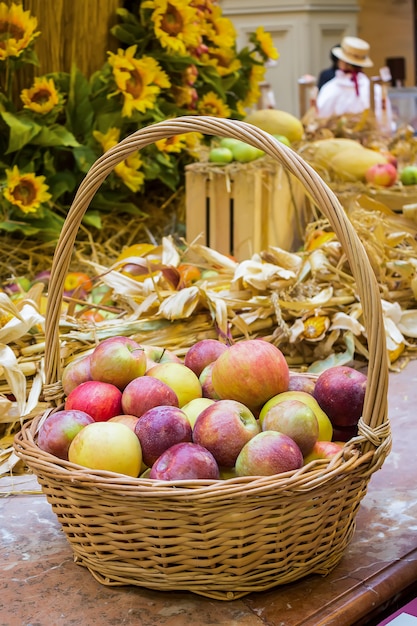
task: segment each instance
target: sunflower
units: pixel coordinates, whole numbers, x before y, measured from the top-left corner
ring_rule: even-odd
[[[49,201],[52,196],[47,191],[49,187],[44,182],[46,177],[42,176],[37,176],[33,173],[20,173],[18,167],[14,166],[12,170],[6,169],[7,185],[4,191],[4,197],[13,205],[18,207],[24,214],[36,212],[40,205]]]
[[[204,135],[200,133],[196,132],[190,132],[183,135],[184,139],[188,153],[194,158],[200,160],[201,156],[201,148]]]
[[[202,26],[205,32],[205,35],[215,46],[234,49],[236,41],[236,31],[232,22],[227,18],[222,16],[222,11],[221,7],[217,5],[213,5],[210,11],[205,12],[205,22]]]
[[[222,47],[223,48],[209,48],[208,53],[201,56],[201,62],[204,64],[209,65],[215,68],[219,76],[226,76],[238,71],[241,67],[241,62],[235,55],[234,51],[230,49]]]
[[[209,115],[226,118],[231,116],[231,111],[227,104],[223,102],[223,100],[212,91],[211,91],[206,94],[199,100],[198,107],[198,113],[202,115]]]
[[[260,84],[264,79],[266,68],[262,65],[253,65],[250,71],[249,78],[249,88],[245,98],[243,102],[243,107],[249,107],[259,101],[260,95]]]
[[[107,151],[118,143],[120,138],[120,129],[115,127],[111,127],[105,134],[99,131],[94,130],[93,135],[97,142],[102,146],[103,152]]]
[[[139,59],[134,58],[137,48],[136,44],[124,50],[119,49],[117,54],[109,52],[109,63],[112,69],[117,87],[117,92],[123,95],[124,101],[122,112],[122,117],[131,117],[134,110],[144,113],[146,110],[154,108],[156,100],[162,88],[168,88],[170,85],[170,81],[167,75],[160,67],[157,61],[152,57],[144,56]]]
[[[137,151],[115,166],[114,169],[115,174],[119,177],[130,190],[135,193],[143,186],[145,177],[144,173],[139,171],[143,164],[138,151]],[[99,131],[93,131],[93,135],[97,142],[102,146],[103,152],[105,152],[117,144],[120,138],[120,129],[112,126],[106,133],[102,133]]]
[[[48,79],[45,77],[35,78],[33,86],[29,89],[23,89],[20,96],[25,108],[29,109],[40,114],[48,114],[55,106],[59,104],[59,94],[55,86],[53,79]]]
[[[186,148],[185,136],[183,135],[171,136],[173,137],[164,138],[155,142],[156,147],[162,152],[167,153],[179,153]]]
[[[13,3],[8,7],[6,3],[0,1],[0,60],[4,60],[9,57],[19,57],[24,51],[40,33],[40,31],[35,31],[37,24],[37,19],[31,16],[29,11],[24,11],[22,5]]]
[[[147,0],[141,4],[141,8],[149,8],[153,10],[151,18],[153,25],[155,34],[161,46],[171,52],[184,56],[187,54],[187,50],[195,48],[200,44],[201,38],[201,34],[198,27],[199,17],[197,9],[192,6],[191,0]]]
[[[265,32],[263,26],[259,26],[255,32],[255,38],[258,43],[265,58],[275,60],[279,58],[279,54],[274,45],[272,39],[270,32]]]
[[[116,174],[133,193],[137,193],[144,184],[145,174],[141,171],[139,171],[143,164],[138,152],[128,157],[122,162],[115,166],[114,171]]]

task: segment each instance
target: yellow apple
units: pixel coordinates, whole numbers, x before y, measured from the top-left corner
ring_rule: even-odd
[[[201,397],[203,398],[195,398],[183,406],[182,409],[186,414],[193,429],[195,422],[197,418],[203,410],[215,402],[215,400],[208,398]]]
[[[172,362],[163,362],[152,367],[146,372],[146,376],[151,376],[157,378],[169,386],[177,395],[179,406],[181,408],[193,399],[202,397],[202,388],[199,380],[194,372],[182,363]]]
[[[70,462],[95,470],[103,470],[119,473],[138,478],[142,464],[142,452],[138,437],[125,423],[105,421],[107,422],[95,422],[87,425],[78,433],[72,441],[68,453],[68,457]]]

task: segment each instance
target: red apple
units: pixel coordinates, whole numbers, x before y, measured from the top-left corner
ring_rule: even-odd
[[[146,370],[146,355],[141,345],[129,337],[119,336],[107,338],[99,343],[92,352],[90,362],[91,376],[93,380],[110,383],[123,390],[130,381],[137,377],[144,375]]]
[[[146,375],[157,378],[171,387],[176,394],[178,399],[179,407],[183,406],[193,399],[198,397],[202,397],[202,389],[198,378],[195,373],[182,363],[172,362],[165,362],[156,365],[146,372]]]
[[[312,394],[314,389],[315,384],[315,380],[307,375],[303,374],[295,374],[290,372],[288,391],[301,391]]]
[[[272,430],[281,432],[289,436],[296,442],[304,456],[310,452],[318,439],[319,427],[318,421],[312,409],[302,402],[298,400],[293,400],[289,399],[277,404],[271,407],[265,414],[262,423],[262,431]]]
[[[135,415],[139,417],[152,408],[159,405],[164,405],[179,406],[178,397],[171,387],[159,379],[149,376],[141,376],[132,380],[125,388],[122,393],[122,406],[123,412]]]
[[[199,377],[199,379],[202,389],[202,393],[203,397],[218,400],[220,399],[219,395],[215,391],[212,380],[212,372],[214,365],[214,361],[206,366],[202,371]]]
[[[143,457],[143,461],[146,466],[151,467],[158,457],[166,450],[174,444],[192,440],[192,429],[187,416],[180,408],[172,406],[158,406],[150,409],[140,417],[135,428],[135,432],[140,441]]]
[[[340,427],[342,426],[333,426],[333,434],[332,441],[337,442],[346,442],[358,435],[358,427],[356,423],[354,426]]]
[[[370,167],[366,172],[365,177],[367,182],[376,185],[386,187],[390,187],[396,182],[398,174],[397,169],[392,163],[387,163],[383,164],[379,163]]]
[[[87,425],[94,422],[93,417],[85,412],[77,410],[61,410],[53,413],[42,423],[39,429],[37,444],[40,449],[49,453],[61,459],[68,460],[68,450],[71,443],[78,432]]]
[[[259,418],[261,426],[265,415],[270,408],[276,404],[290,400],[296,400],[302,402],[312,409],[318,421],[319,427],[318,439],[321,440],[332,441],[333,429],[332,424],[329,418],[320,406],[314,396],[309,393],[302,391],[286,391],[271,398],[262,408],[259,414]]]
[[[142,465],[142,456],[140,444],[136,435],[129,427],[122,423],[108,422],[95,422],[84,427],[75,437],[70,445],[68,455],[70,462],[95,470],[101,470],[115,472],[138,478]]]
[[[282,433],[275,431],[262,431],[245,444],[237,457],[235,466],[237,476],[251,476],[272,475],[298,469],[303,466],[303,457],[300,449],[293,439]]]
[[[317,441],[314,446],[312,450],[309,454],[305,456],[304,461],[304,465],[305,465],[314,460],[329,459],[333,458],[337,454],[343,449],[343,445],[340,443],[324,441]]]
[[[149,479],[166,480],[172,480],[219,479],[219,468],[212,454],[205,448],[197,444],[190,442],[184,442],[173,445],[169,448],[156,460],[151,469],[149,475]]]
[[[231,346],[215,360],[212,372],[213,387],[220,398],[237,400],[245,405],[256,414],[262,405],[275,395],[288,390],[289,378],[289,368],[284,356],[276,346],[264,340],[256,339],[241,341]]]
[[[243,404],[234,400],[220,400],[215,402],[202,411],[195,422],[193,430],[193,441],[207,448],[213,455],[220,467],[233,467],[237,457],[243,446],[261,430],[259,424],[251,411]]]
[[[90,365],[90,354],[81,358],[71,361],[63,370],[61,379],[63,390],[66,396],[77,386],[82,383],[92,379]]]
[[[335,366],[329,368],[321,373],[316,382],[314,393],[314,397],[322,409],[328,416],[334,426],[355,426],[362,414],[367,382],[367,376],[363,373],[355,369],[348,366]]]
[[[217,359],[218,357],[229,348],[225,344],[218,340],[209,338],[198,341],[189,348],[184,357],[184,364],[188,367],[199,377],[205,367]]]
[[[65,402],[65,409],[70,410],[74,409],[83,411],[92,416],[95,421],[106,421],[112,417],[123,413],[122,406],[122,392],[116,386],[109,383],[98,381],[86,381],[78,386],[70,392]]]

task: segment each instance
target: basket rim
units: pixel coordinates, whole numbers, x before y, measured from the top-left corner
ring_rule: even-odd
[[[115,487],[136,496],[140,493],[149,497],[158,497],[165,496],[176,499],[186,495],[188,499],[198,499],[211,494],[217,486],[215,500],[225,500],[256,492],[260,495],[273,489],[275,493],[301,490],[303,492],[318,489],[329,482],[354,471],[363,465],[364,477],[381,466],[391,446],[391,437],[388,425],[386,429],[386,435],[379,447],[362,453],[360,447],[366,439],[363,435],[353,438],[347,442],[335,456],[330,459],[317,459],[299,469],[267,476],[253,476],[233,477],[225,479],[173,480],[159,480],[142,477],[133,477],[105,470],[95,470],[61,459],[39,448],[35,440],[41,421],[50,414],[50,409],[23,424],[22,429],[14,436],[14,447],[16,453],[36,475],[50,473],[54,480],[60,479],[64,482],[75,485],[79,484],[97,486],[106,491],[113,491]]]

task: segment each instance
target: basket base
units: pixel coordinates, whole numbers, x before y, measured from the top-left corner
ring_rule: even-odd
[[[152,572],[145,568],[141,571],[139,567],[135,565],[134,574],[128,564],[115,561],[103,567],[103,562],[74,554],[74,562],[88,570],[95,580],[106,587],[136,586],[156,591],[165,591],[188,592],[215,600],[228,601],[236,600],[255,592],[266,591],[275,587],[297,581],[313,574],[316,575],[327,576],[339,563],[347,546],[350,542],[355,531],[356,523],[353,521],[342,545],[337,546],[337,549],[322,562],[318,562],[316,566],[309,562],[308,567],[283,570],[278,569],[277,574],[269,576],[269,581],[257,584],[252,580],[250,574],[246,578],[241,576],[234,580],[229,576],[223,577],[216,575],[213,581],[206,575],[202,575],[200,581],[198,575],[193,576],[193,582],[190,581],[190,576],[186,574],[182,577],[165,576],[159,572]],[[107,575],[102,575],[105,568]]]

